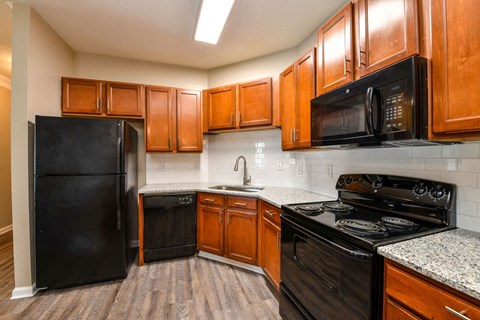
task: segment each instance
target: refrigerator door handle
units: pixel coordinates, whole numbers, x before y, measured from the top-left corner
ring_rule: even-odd
[[[117,176],[116,191],[116,203],[117,209],[116,207],[117,223],[117,230],[121,231],[121,224],[122,226],[121,219],[122,206],[121,201],[121,189],[122,183],[121,176]]]

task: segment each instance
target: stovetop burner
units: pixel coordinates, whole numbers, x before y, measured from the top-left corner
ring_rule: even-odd
[[[295,207],[298,210],[302,213],[308,216],[315,216],[321,213],[321,205],[299,205]]]
[[[408,220],[400,218],[394,217],[386,216],[381,218],[382,221],[385,226],[389,228],[410,229],[416,229],[420,227],[418,224]]]
[[[384,235],[387,233],[388,229],[383,226],[373,222],[363,220],[355,219],[341,219],[336,222],[336,226],[359,235],[366,236]]]
[[[354,207],[347,204],[345,204],[341,202],[327,202],[322,205],[322,208],[333,212],[348,212],[353,210],[355,208]]]

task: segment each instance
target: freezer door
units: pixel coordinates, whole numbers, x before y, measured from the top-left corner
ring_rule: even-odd
[[[36,116],[35,158],[35,175],[55,175],[108,174],[125,173],[123,153],[123,133],[124,121],[108,119],[92,119],[70,118]]]
[[[36,276],[37,288],[58,288],[126,277],[125,219],[122,214],[123,201],[122,196],[124,185],[124,175],[110,176],[61,176],[35,177],[35,184],[36,191],[35,198]]]

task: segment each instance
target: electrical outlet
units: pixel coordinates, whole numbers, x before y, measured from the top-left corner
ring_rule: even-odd
[[[296,167],[296,174],[299,176],[303,175],[303,163],[298,163]]]
[[[327,176],[331,178],[333,178],[333,165],[330,164],[326,166],[327,168]]]
[[[166,171],[166,163],[164,162],[160,162],[159,167],[159,169],[161,172]]]
[[[283,162],[281,161],[277,163],[277,169],[278,171],[282,171],[283,169]]]

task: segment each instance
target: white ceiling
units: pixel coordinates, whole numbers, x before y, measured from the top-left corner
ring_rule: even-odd
[[[341,6],[347,2],[335,0],[237,0],[223,33],[217,45],[202,43],[192,40],[201,0],[15,0],[15,2],[30,4],[75,51],[189,66],[208,69],[241,61],[290,48],[295,47]]]

